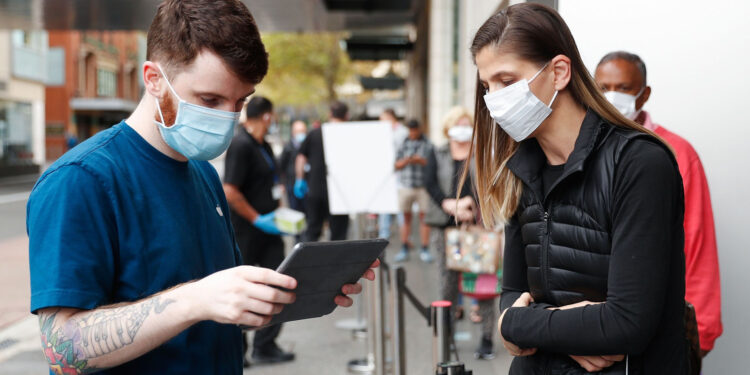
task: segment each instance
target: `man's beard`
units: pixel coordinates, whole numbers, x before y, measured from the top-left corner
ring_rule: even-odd
[[[171,93],[167,92],[165,96],[161,99],[157,99],[159,103],[163,117],[163,124],[167,127],[174,125],[176,118],[176,111],[172,97]],[[158,122],[162,122],[162,121],[157,108],[157,112],[155,114],[155,120]]]

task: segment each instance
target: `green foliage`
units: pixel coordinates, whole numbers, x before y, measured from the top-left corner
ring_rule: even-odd
[[[263,35],[263,41],[269,54],[269,73],[258,87],[258,92],[262,95],[269,97],[277,106],[298,106],[310,107],[336,99],[335,86],[344,82],[352,76],[353,72],[347,53],[341,49],[339,42],[343,38],[343,34],[337,33],[271,33]]]

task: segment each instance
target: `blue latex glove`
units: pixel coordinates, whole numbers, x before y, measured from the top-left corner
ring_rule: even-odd
[[[275,212],[271,212],[266,214],[258,216],[253,223],[254,226],[260,230],[268,234],[275,235],[280,235],[281,233],[277,226],[275,222]]]
[[[307,194],[308,190],[308,185],[305,179],[297,179],[295,180],[294,189],[294,194],[296,198],[301,199]]]

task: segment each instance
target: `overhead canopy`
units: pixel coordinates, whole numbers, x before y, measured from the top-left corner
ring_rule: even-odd
[[[260,29],[265,32],[282,31],[334,31],[370,28],[382,28],[402,26],[413,23],[416,14],[421,10],[424,0],[243,0],[253,14]],[[90,30],[147,30],[160,0],[0,0],[0,28],[9,29]]]
[[[406,53],[413,49],[413,44],[406,35],[401,36],[397,35],[367,35],[363,36],[355,35],[345,41],[347,51],[351,59],[356,60],[399,60],[404,59]]]

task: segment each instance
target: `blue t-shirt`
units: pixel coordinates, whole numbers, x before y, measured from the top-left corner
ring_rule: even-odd
[[[99,306],[142,299],[181,283],[202,278],[212,273],[241,264],[229,217],[229,211],[218,175],[209,163],[201,161],[180,162],[170,158],[155,149],[123,121],[85,141],[55,162],[41,177],[32,191],[27,208],[27,229],[30,241],[31,311],[49,307],[95,308]],[[204,321],[191,327],[152,351],[121,366],[107,370],[101,374],[242,374],[242,333],[236,326]]]

